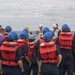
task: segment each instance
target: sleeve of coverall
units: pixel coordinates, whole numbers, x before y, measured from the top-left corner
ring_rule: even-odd
[[[61,32],[61,30],[58,31],[58,37]]]
[[[73,52],[74,62],[75,60],[75,33],[74,36],[72,43],[73,43],[73,47],[71,48],[73,48]]]
[[[40,53],[40,50],[38,50],[38,56],[37,56],[39,61],[42,60]]]
[[[38,40],[34,47],[34,50],[36,50],[38,56],[39,47],[40,45],[40,41]]]
[[[59,38],[57,38],[55,43],[58,45],[59,45]]]
[[[28,46],[26,45],[24,45],[22,49],[22,50],[24,54],[24,56],[28,56]]]
[[[75,53],[75,38],[74,36],[72,43],[73,44],[72,48]]]
[[[40,42],[39,39],[34,47],[34,50],[38,50],[39,48]]]
[[[16,59],[17,61],[22,60],[22,57],[21,53],[20,48],[18,48],[16,54]]]

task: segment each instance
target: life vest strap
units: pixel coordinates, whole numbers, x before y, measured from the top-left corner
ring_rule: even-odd
[[[57,58],[45,58],[47,59],[42,58],[42,60],[55,60]]]
[[[61,45],[60,48],[67,49],[68,50],[72,50],[72,47],[70,46],[65,46]]]
[[[50,60],[49,58],[49,60],[45,59],[47,60],[42,60],[42,63],[48,63],[57,64],[57,59]]]
[[[4,61],[3,59],[2,64],[4,65],[14,67],[18,66],[18,63],[15,61]]]

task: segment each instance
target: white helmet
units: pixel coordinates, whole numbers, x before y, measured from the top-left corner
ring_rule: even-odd
[[[57,27],[57,25],[55,24],[53,24],[53,27]]]
[[[40,23],[39,27],[43,27],[42,23],[41,25]]]

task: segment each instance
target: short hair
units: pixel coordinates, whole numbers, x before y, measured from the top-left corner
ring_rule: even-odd
[[[29,42],[34,42],[36,40],[34,39],[29,39]]]
[[[3,29],[2,27],[0,30],[0,33],[4,33],[5,31],[4,27]]]
[[[52,40],[45,40],[45,42],[50,42]]]

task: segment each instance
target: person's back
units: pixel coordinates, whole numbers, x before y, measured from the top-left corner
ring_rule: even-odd
[[[73,42],[73,35],[70,31],[70,30],[63,29],[59,36],[59,45],[62,52],[62,54],[64,54],[66,56],[64,58],[67,59],[66,57],[70,58],[66,55],[69,55],[72,54],[72,50]],[[65,54],[68,53],[70,54]],[[64,50],[63,51],[63,49],[64,49]],[[65,53],[63,53],[63,52],[64,52]]]
[[[18,35],[17,36],[16,32],[12,32],[8,34],[8,40],[5,42],[4,42],[0,48],[0,53],[1,51],[0,56],[0,66],[1,64],[0,70],[0,74],[2,71],[2,75],[17,75],[15,74],[21,75],[24,70],[23,69],[22,59],[21,56],[19,47],[16,41],[17,41]]]
[[[32,65],[31,63],[30,74],[31,75],[31,71],[33,70],[32,74],[33,73],[32,75],[38,75],[38,70],[37,57],[37,53],[35,49],[34,48],[35,44],[36,44],[35,40],[35,36],[33,34],[29,36],[28,43],[28,56],[31,61]]]
[[[74,51],[73,52],[74,63],[74,75],[75,73],[75,51]],[[75,50],[75,32],[74,33],[74,41],[73,39],[74,44],[73,49]]]
[[[29,75],[29,71],[31,66],[31,62],[28,56],[28,44],[27,46],[29,36],[27,30],[23,29],[25,30],[20,33],[20,37],[19,37],[22,41],[17,40],[19,41],[17,42],[20,42],[20,46],[22,54],[22,55],[23,59],[22,57],[23,61],[24,71],[24,75]],[[24,44],[24,42],[25,42],[25,43]],[[21,46],[21,44],[22,44],[22,45]]]
[[[63,60],[62,61],[59,67],[59,69],[60,75],[65,75],[66,71],[68,71],[68,75],[73,75],[73,34],[71,32],[69,27],[67,26],[69,25],[64,24],[62,27],[62,31],[59,36],[58,41],[61,52]]]
[[[41,75],[56,75],[54,74],[59,75],[58,68],[57,67],[60,63],[62,58],[61,54],[55,43],[51,41],[53,36],[52,37],[52,33],[51,32],[47,32],[44,34],[44,38],[45,42],[40,44],[40,52],[39,61],[40,59],[39,66],[39,73],[41,70]],[[41,65],[40,66],[40,64],[41,64]]]

